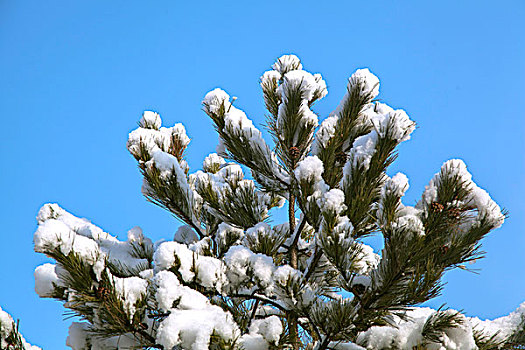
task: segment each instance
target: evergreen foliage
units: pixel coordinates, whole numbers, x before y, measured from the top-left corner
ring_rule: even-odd
[[[219,135],[218,151],[205,159],[202,170],[191,174],[184,158],[190,141],[182,124],[164,128],[158,113],[145,111],[137,129],[129,135],[128,146],[144,178],[142,190],[147,200],[170,212],[183,223],[172,240],[153,243],[137,228],[130,229],[127,242],[119,241],[84,219],[76,218],[55,204],[45,205],[38,214],[39,227],[35,235],[35,249],[57,261],[37,268],[35,274],[39,296],[62,300],[70,315],[81,319],[71,326],[67,344],[75,350],[116,349],[246,349],[500,349],[525,344],[525,305],[509,316],[493,321],[480,321],[453,310],[420,308],[416,306],[441,294],[443,273],[483,257],[480,240],[503,223],[506,214],[473,182],[462,160],[449,160],[433,178],[415,207],[403,205],[402,198],[409,186],[405,175],[387,176],[387,169],[397,157],[396,146],[409,139],[416,126],[402,110],[396,110],[376,100],[380,81],[366,69],[357,70],[349,79],[346,94],[334,112],[320,124],[312,106],[328,93],[321,75],[308,73],[295,55],[284,55],[260,79],[267,112],[266,128],[273,140],[273,146],[267,144],[261,133],[223,90],[217,89],[205,95],[203,106]],[[270,211],[288,202],[288,222],[270,226]],[[371,235],[383,235],[384,248],[379,256],[362,239]],[[243,169],[250,171],[251,178],[245,176]]]

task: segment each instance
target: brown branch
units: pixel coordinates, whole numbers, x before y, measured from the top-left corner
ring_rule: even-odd
[[[295,234],[294,240],[291,245],[289,249],[289,254],[290,264],[292,268],[297,269],[298,267],[298,249],[297,245],[298,239],[300,232],[295,233],[295,202],[296,200],[295,196],[293,193],[293,188],[290,188],[289,195],[289,208],[288,212],[289,216],[289,229],[290,233]],[[298,350],[300,346],[299,341],[297,318],[294,313],[287,313],[288,317],[289,335],[291,339],[293,348],[294,350]]]
[[[307,282],[312,275],[323,253],[322,251],[323,250],[318,247],[316,247],[316,252],[315,250],[314,256],[310,265],[305,275],[304,281]]]
[[[238,297],[242,298],[258,300],[262,302],[273,306],[280,310],[280,311],[287,312],[287,310],[282,306],[276,302],[272,300],[262,296],[254,294],[248,294],[250,295],[244,294],[235,294],[230,297]]]

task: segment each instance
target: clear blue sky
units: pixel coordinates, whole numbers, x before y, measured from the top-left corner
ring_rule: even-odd
[[[401,146],[399,159],[390,172],[406,172],[411,184],[406,203],[412,205],[445,159],[464,158],[477,183],[511,213],[507,223],[485,240],[486,259],[473,266],[481,269],[479,275],[462,271],[446,274],[448,283],[442,297],[430,304],[436,306],[444,302],[469,314],[492,318],[509,312],[525,300],[525,172],[525,113],[522,105],[525,95],[525,1],[440,1],[431,6],[429,1],[323,1],[256,1],[148,1],[107,1],[5,0],[0,2],[0,99],[2,127],[0,176],[3,196],[0,212],[0,306],[21,320],[21,329],[29,341],[48,349],[64,349],[68,323],[63,321],[62,305],[50,299],[39,299],[34,292],[33,269],[48,260],[31,249],[38,208],[46,202],[56,202],[76,215],[86,217],[109,232],[124,238],[128,229],[138,224],[154,239],[171,238],[178,224],[169,214],[146,202],[140,194],[141,177],[134,161],[124,148],[128,134],[146,108],[159,111],[167,125],[182,121],[193,139],[187,156],[193,171],[199,168],[203,158],[214,150],[217,138],[211,124],[201,110],[200,101],[207,91],[219,86],[238,97],[237,105],[259,124],[265,120],[258,78],[281,53],[297,53],[309,71],[322,73],[328,84],[329,94],[316,108],[324,119],[342,97],[348,76],[357,68],[369,67],[382,81],[380,98],[396,108],[404,108],[419,126],[410,141]]]

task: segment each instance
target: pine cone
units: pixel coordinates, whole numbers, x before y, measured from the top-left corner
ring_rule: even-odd
[[[109,296],[110,292],[108,289],[102,286],[100,286],[96,289],[96,293],[95,291],[97,298],[98,298],[102,300],[106,299]]]
[[[300,152],[298,148],[296,147],[290,147],[289,152],[291,159],[296,159],[300,156]]]
[[[448,209],[448,214],[451,219],[458,220],[461,218],[461,211],[459,208],[455,207]]]
[[[365,291],[366,290],[366,286],[360,283],[359,283],[352,285],[352,292],[358,296],[362,295]]]
[[[441,204],[437,202],[432,202],[430,206],[431,210],[435,212],[442,212],[444,208],[445,207]]]
[[[343,165],[346,163],[347,159],[347,154],[344,152],[340,152],[335,155],[335,161],[340,164]]]

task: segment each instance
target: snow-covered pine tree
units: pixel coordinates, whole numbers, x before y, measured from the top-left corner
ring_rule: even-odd
[[[322,75],[306,72],[296,55],[284,55],[260,79],[268,114],[266,127],[275,145],[268,145],[262,135],[227,93],[217,88],[204,96],[204,112],[210,117],[219,135],[218,151],[205,158],[202,169],[191,174],[183,156],[190,141],[182,124],[162,128],[159,113],[145,111],[138,128],[130,133],[127,146],[144,176],[142,191],[149,201],[163,208],[183,222],[172,240],[152,243],[137,226],[129,231],[127,241],[120,241],[84,219],[77,218],[55,204],[46,204],[38,214],[39,226],[34,236],[35,250],[53,258],[57,264],[44,264],[35,270],[37,294],[62,301],[71,314],[82,320],[71,325],[66,344],[74,349],[247,349],[495,349],[524,343],[525,303],[511,315],[491,321],[469,318],[454,310],[421,308],[416,306],[437,296],[441,290],[443,273],[482,257],[479,240],[504,222],[505,215],[485,191],[475,184],[461,159],[447,161],[429,183],[415,208],[401,203],[409,182],[403,173],[388,177],[385,170],[396,159],[396,146],[409,139],[416,126],[406,113],[378,102],[379,80],[367,69],[358,69],[349,79],[347,91],[336,110],[320,124],[312,106],[328,93]],[[269,217],[272,208],[282,207],[287,200],[288,221],[271,227]],[[376,233],[384,236],[384,247],[379,256],[361,240]]]

